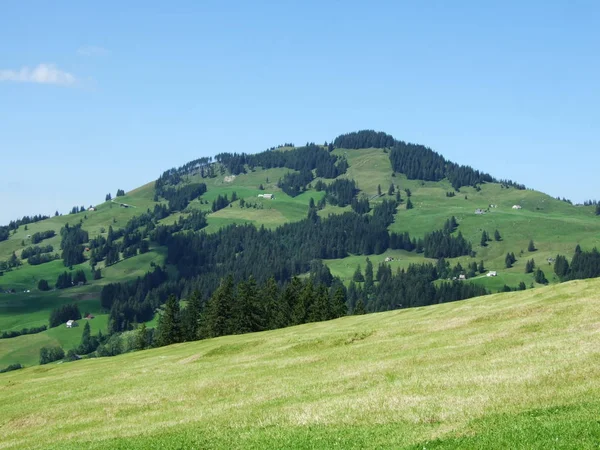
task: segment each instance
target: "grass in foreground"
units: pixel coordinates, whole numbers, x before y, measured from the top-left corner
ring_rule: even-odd
[[[572,282],[548,288],[492,296],[436,306],[353,317],[268,332],[183,344],[110,358],[30,368],[0,376],[0,425],[3,448],[413,448],[598,448],[600,429],[597,412],[600,408],[600,280]]]

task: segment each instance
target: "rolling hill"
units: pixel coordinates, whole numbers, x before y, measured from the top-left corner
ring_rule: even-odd
[[[180,344],[118,356],[33,367],[0,375],[2,448],[129,448],[388,448],[413,449],[480,448],[499,449],[598,448],[600,425],[597,413],[600,407],[600,301],[598,280],[582,280],[520,292],[499,294],[446,304],[358,316],[270,331]]]
[[[354,180],[359,190],[356,197],[367,198],[372,208],[396,197],[387,194],[390,185],[403,196],[395,211],[388,232],[409,233],[413,239],[422,239],[429,233],[441,229],[449,218],[454,216],[458,222],[458,230],[473,247],[473,253],[446,259],[452,267],[459,264],[464,268],[483,260],[486,270],[497,271],[498,277],[488,277],[481,272],[466,281],[483,287],[492,293],[507,287],[516,288],[521,282],[528,288],[539,287],[532,273],[525,273],[526,262],[532,258],[543,271],[551,285],[560,282],[548,260],[559,254],[571,257],[577,245],[587,251],[598,245],[600,220],[592,206],[575,206],[537,191],[524,189],[515,184],[491,180],[456,187],[456,179],[442,174],[415,179],[393,169],[389,147],[375,148],[367,140],[363,147],[355,148],[314,146],[347,164],[346,171],[327,178],[312,169],[312,179],[297,196],[288,195],[280,181],[289,173],[301,174],[302,170],[285,167],[265,167],[246,162],[243,169],[228,167],[228,159],[212,160],[200,170],[200,165],[178,172],[177,182],[166,186],[176,191],[202,183],[206,184],[206,192],[190,201],[183,209],[168,210],[164,217],[153,216],[151,227],[170,226],[192,217],[199,211],[206,214],[206,226],[195,232],[214,235],[230,224],[249,224],[269,230],[305,220],[311,200],[319,204],[328,194],[316,188],[319,181],[329,185],[338,180]],[[169,246],[145,234],[143,239],[149,243],[147,252],[137,251],[128,257],[121,251],[116,263],[108,265],[101,258],[95,266],[101,273],[101,279],[94,280],[89,264],[90,252],[84,252],[85,262],[66,268],[61,259],[34,266],[23,260],[22,265],[3,272],[0,283],[0,331],[13,331],[46,325],[51,311],[60,305],[76,302],[82,312],[91,312],[97,317],[91,322],[93,331],[105,330],[110,320],[109,311],[100,304],[101,289],[108,284],[135,280],[157,266],[164,266],[170,280],[177,280],[182,267],[168,262]],[[79,224],[89,235],[90,242],[100,236],[106,237],[111,227],[116,231],[126,228],[131,221],[158,206],[168,209],[169,201],[158,193],[154,181],[121,196],[95,206],[95,210],[57,216],[18,227],[10,233],[8,239],[0,242],[0,261],[6,261],[32,245],[28,236],[52,229],[56,236],[42,241],[40,245],[52,245],[56,254],[61,252],[61,229],[67,224]],[[78,344],[82,330],[60,328],[8,339],[0,339],[0,368],[17,362],[29,366],[37,363],[41,345],[57,344],[68,349]],[[389,257],[392,270],[408,269],[410,265],[437,261],[419,252],[388,248],[381,252],[347,254],[340,258],[326,258],[322,261],[345,286],[349,285],[357,267],[366,268],[368,258],[376,267]],[[40,292],[37,287],[40,280],[45,278],[52,287],[58,276],[65,271],[72,273],[82,269],[87,275],[87,283],[83,286]],[[340,206],[328,201],[316,212],[321,219],[353,211],[350,206]],[[237,200],[226,207],[212,212],[212,203],[226,194],[230,200],[235,192]],[[497,229],[503,238],[480,247],[482,231],[492,234]],[[505,255],[514,252],[517,260],[511,268],[505,268]],[[294,154],[298,149],[286,147],[269,151],[275,154]],[[263,193],[274,193],[274,199],[258,198]],[[530,240],[535,242],[536,251],[527,251]],[[137,232],[145,233],[146,225],[136,227]],[[156,315],[143,322],[156,324]],[[209,165],[213,173],[207,175],[202,171]],[[408,191],[413,208],[407,209]],[[172,231],[173,236],[181,235],[185,230]],[[477,209],[485,210],[485,214],[474,214]],[[119,236],[114,242],[122,243],[124,238]],[[185,288],[178,291],[185,298]]]

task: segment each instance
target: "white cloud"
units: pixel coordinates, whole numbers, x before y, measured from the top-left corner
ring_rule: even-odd
[[[109,54],[109,50],[106,49],[102,47],[96,46],[84,46],[86,47],[82,47],[77,50],[77,54],[81,56],[105,56]]]
[[[27,82],[45,84],[52,84],[64,86],[72,86],[76,84],[77,80],[75,76],[65,71],[60,70],[53,64],[44,64],[42,63],[32,69],[28,67],[24,67],[19,70],[4,70],[0,69],[0,81]]]

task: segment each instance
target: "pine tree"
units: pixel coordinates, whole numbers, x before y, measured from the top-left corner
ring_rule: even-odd
[[[234,312],[235,314],[235,322],[234,327],[236,333],[246,333],[264,330],[264,316],[262,315],[258,305],[258,293],[255,279],[251,276],[247,281],[239,283],[236,307]]]
[[[333,318],[341,317],[346,315],[348,311],[346,292],[343,286],[339,286],[335,292],[333,298],[333,302],[331,310],[332,310]]]
[[[381,187],[380,183],[377,188],[378,197],[379,196],[383,195],[382,194]]]
[[[143,350],[147,348],[148,346],[148,333],[147,328],[145,323],[142,323],[140,327],[138,329],[136,333],[135,340],[135,348],[138,350]]]
[[[365,280],[365,279],[361,271],[360,265],[358,265],[353,275],[353,276],[352,280],[356,282],[364,282]]]
[[[482,259],[479,263],[478,268],[479,273],[482,274],[486,271],[483,260]]]
[[[158,346],[163,346],[173,344],[181,341],[180,311],[179,307],[179,303],[176,298],[172,293],[168,298],[163,312],[159,319],[157,330],[157,342]]]
[[[89,321],[86,321],[82,334],[81,342],[78,351],[82,354],[87,354],[94,350],[91,347],[91,331]]]
[[[502,239],[500,234],[498,230],[496,229],[494,233],[494,237],[495,241],[501,241]]]
[[[406,205],[406,209],[409,210],[413,208],[413,204],[410,198],[408,198],[407,201]]]
[[[374,278],[373,265],[369,258],[366,258],[365,279],[364,290],[366,295],[369,296],[373,294],[374,286]]]
[[[536,250],[533,240],[530,240],[528,246],[528,250],[529,252],[533,252],[536,251]]]
[[[400,204],[402,200],[401,197],[400,191],[398,190],[397,189],[395,197],[397,205],[398,204]]]
[[[548,284],[548,281],[545,276],[544,272],[540,269],[539,268],[535,271],[534,278],[535,282],[541,284]]]
[[[569,264],[567,260],[564,256],[560,255],[557,255],[554,266],[554,271],[558,277],[562,280],[565,280],[569,272]]]
[[[284,317],[284,313],[282,309],[282,303],[279,298],[279,290],[274,277],[270,277],[263,285],[260,294],[262,309],[262,313],[264,316],[265,329],[274,329],[286,326],[288,321],[287,317]]]
[[[312,307],[314,296],[313,282],[307,280],[304,284],[299,294],[297,303],[293,312],[292,323],[296,325],[306,323],[310,315]]]
[[[394,195],[395,189],[393,182],[392,184],[390,184],[388,191],[388,195],[390,196]]]
[[[202,311],[202,306],[199,291],[194,291],[188,300],[187,307],[182,312],[182,317],[183,337],[185,341],[193,341],[199,339],[200,335],[200,329],[199,331]]]
[[[219,288],[213,294],[207,304],[204,325],[203,335],[207,337],[216,337],[231,334],[233,333],[232,318],[234,300],[233,287],[233,277],[229,275],[221,281]]]
[[[488,239],[488,235],[486,231],[484,230],[482,233],[480,244],[483,247],[487,246]]]
[[[309,321],[313,322],[329,320],[332,314],[330,308],[329,296],[327,289],[325,285],[321,284],[318,288],[313,305],[310,312]]]
[[[353,311],[353,315],[361,315],[365,314],[365,306],[361,296],[359,298]]]
[[[511,268],[513,264],[513,260],[510,254],[511,253],[507,253],[505,260],[505,264],[506,268]]]

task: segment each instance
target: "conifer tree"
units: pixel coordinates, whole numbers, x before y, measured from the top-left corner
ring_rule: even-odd
[[[264,284],[261,289],[260,296],[264,318],[265,329],[274,329],[286,326],[287,324],[287,319],[282,309],[282,303],[279,298],[279,290],[274,277],[270,277]]]
[[[393,183],[391,184],[390,185],[388,191],[388,195],[390,196],[394,195],[395,191],[395,188]]]
[[[483,247],[487,246],[488,239],[488,235],[486,231],[484,230],[482,233],[480,244]]]
[[[544,272],[540,269],[539,268],[535,271],[534,278],[535,282],[541,284],[548,284],[548,281],[545,276]]]
[[[373,293],[374,283],[374,278],[373,265],[369,258],[366,258],[365,279],[364,290],[367,297]]]
[[[168,298],[163,312],[159,319],[157,330],[157,342],[158,346],[164,346],[179,342],[181,341],[181,335],[180,314],[179,303],[176,298],[172,293]]]
[[[309,321],[313,322],[329,320],[331,317],[331,312],[328,292],[325,285],[322,284],[318,287],[315,299],[310,312]]]
[[[409,210],[413,208],[413,204],[410,198],[408,198],[406,204],[406,209]]]
[[[312,282],[308,281],[309,282],[305,282],[299,295],[293,315],[292,324],[302,324],[307,322],[310,316],[311,310],[313,305],[314,293],[314,288]]]
[[[505,264],[506,268],[511,268],[513,264],[513,260],[510,254],[511,253],[507,253],[506,257],[505,258]]]
[[[353,311],[353,315],[361,315],[365,314],[365,306],[361,296],[359,298]]]
[[[533,240],[530,240],[528,246],[528,250],[529,252],[533,252],[536,251],[536,250]]]
[[[397,204],[400,204],[402,200],[401,197],[400,190],[397,190],[396,192],[395,199]]]
[[[145,323],[142,323],[140,327],[138,329],[135,338],[135,348],[138,350],[143,350],[147,348],[148,346],[148,339],[147,335],[148,333],[147,328]]]
[[[360,265],[358,265],[353,275],[353,281],[358,282],[364,282],[365,280],[365,279],[361,271],[361,269]]]
[[[213,294],[207,304],[205,317],[203,335],[207,337],[216,337],[231,334],[233,334],[232,318],[233,308],[233,277],[230,275],[221,280],[219,288]]]
[[[348,311],[347,300],[346,293],[343,286],[339,286],[335,292],[333,298],[333,302],[331,310],[332,310],[333,318],[341,317],[346,315]]]
[[[378,196],[381,196],[382,195],[381,186],[379,183],[377,189]]]
[[[189,298],[187,306],[182,312],[182,316],[183,337],[185,341],[192,341],[197,340],[200,336],[200,325],[202,310],[202,306],[199,291],[194,291]]]
[[[248,280],[239,283],[237,299],[235,311],[235,318],[234,331],[240,333],[246,333],[264,330],[264,317],[261,313],[258,303],[258,294],[255,280],[251,275]]]
[[[501,241],[502,239],[500,234],[498,230],[496,229],[494,233],[494,240],[497,241]]]
[[[479,263],[478,268],[479,273],[483,274],[486,270],[484,266],[484,263],[482,259]]]
[[[91,347],[91,331],[89,321],[86,321],[82,334],[81,342],[78,351],[83,354],[87,354],[94,350]]]

